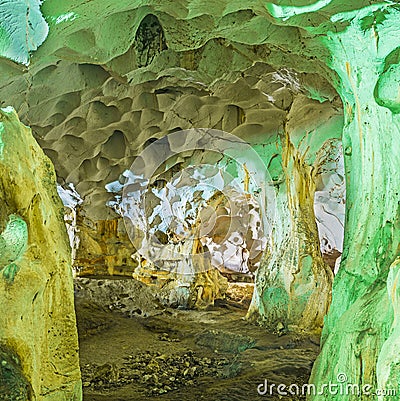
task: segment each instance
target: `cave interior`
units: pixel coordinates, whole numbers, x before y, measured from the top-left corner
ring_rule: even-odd
[[[0,401],[234,400],[279,399],[317,401],[400,400],[400,293],[397,288],[400,271],[400,5],[392,0],[272,0],[268,1],[150,0],[64,0],[1,0],[0,5],[0,358]]]

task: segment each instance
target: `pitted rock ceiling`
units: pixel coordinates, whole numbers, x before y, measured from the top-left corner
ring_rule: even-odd
[[[286,69],[276,71],[268,65],[260,62],[243,70],[239,77],[231,77],[233,82],[228,81],[229,70],[210,84],[192,79],[189,71],[181,69],[183,78],[168,76],[138,84],[131,83],[115,78],[101,66],[61,61],[40,70],[31,77],[26,93],[19,95],[17,88],[26,78],[18,79],[1,90],[4,99],[13,99],[14,104],[19,104],[23,121],[31,126],[39,143],[55,164],[60,185],[72,183],[90,208],[86,212],[93,220],[110,218],[113,212],[104,206],[109,197],[104,188],[107,183],[117,179],[122,172],[128,168],[148,139],[161,137],[171,132],[194,127],[206,127],[220,129],[231,133],[253,144],[271,143],[282,129],[294,97],[301,92],[301,79],[309,80],[318,78],[305,75],[299,77]],[[329,101],[323,104],[302,97],[302,103],[295,118],[297,124],[308,124],[312,113],[325,113],[324,119],[333,113],[342,113],[338,99],[332,106]]]
[[[47,0],[41,8],[50,29],[48,38],[31,57],[28,69],[3,61],[0,85],[1,101],[15,107],[24,123],[31,126],[36,139],[55,165],[59,184],[66,188],[72,183],[83,200],[79,207],[85,226],[103,234],[103,229],[94,228],[97,222],[115,218],[116,214],[105,204],[114,197],[104,189],[108,184],[119,179],[147,144],[172,132],[193,127],[219,129],[233,134],[260,149],[273,178],[278,182],[284,179],[280,146],[281,136],[287,130],[295,146],[299,145],[307,164],[315,163],[318,151],[326,140],[340,138],[343,112],[340,98],[329,82],[334,75],[325,65],[326,50],[305,30],[297,27],[279,27],[261,3],[254,4],[250,9],[237,2],[220,2],[213,9],[200,2],[174,2],[174,6],[153,2],[140,6],[127,2],[108,2],[100,6],[94,2],[74,2],[62,4]],[[81,232],[81,249],[92,249],[77,262],[85,264],[88,259],[106,260],[109,271],[131,260],[129,250],[123,251],[112,245],[101,248],[94,243],[101,239],[93,232],[85,239]],[[323,249],[330,251],[335,248],[340,250],[342,230],[334,233],[320,229]],[[320,167],[317,191],[330,200],[333,191],[326,186],[336,167],[327,174]],[[319,217],[319,226],[323,228],[330,212],[324,209]],[[92,15],[101,15],[101,24],[93,24]],[[334,223],[343,224],[343,211],[333,213],[341,217]],[[339,173],[339,179],[329,185],[345,185]],[[189,153],[184,156],[188,161],[194,155]],[[323,13],[335,12],[327,7]],[[334,198],[333,209],[339,203]],[[116,233],[122,229],[119,224]]]
[[[105,206],[106,201],[110,198],[104,188],[107,183],[117,179],[122,172],[130,167],[135,156],[150,138],[159,138],[170,132],[193,127],[211,127],[227,131],[254,143],[265,141],[266,134],[274,135],[282,127],[286,112],[282,107],[289,109],[292,102],[292,94],[285,84],[274,79],[274,72],[267,66],[260,65],[245,72],[243,77],[233,84],[225,84],[212,92],[200,83],[171,82],[167,79],[134,85],[119,82],[98,66],[59,63],[58,67],[47,67],[34,76],[28,97],[32,99],[45,92],[47,97],[36,106],[30,106],[25,118],[36,134],[39,142],[55,164],[61,184],[72,182],[87,204],[91,204],[89,214],[94,219],[104,219],[110,215]],[[269,101],[275,94],[277,99],[274,103]],[[267,70],[263,77],[259,71]],[[68,87],[64,88],[65,80]]]

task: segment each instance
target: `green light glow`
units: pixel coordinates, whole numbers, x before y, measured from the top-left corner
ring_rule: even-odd
[[[48,26],[40,11],[41,0],[3,0],[0,4],[0,56],[8,58],[16,62],[28,65],[31,52],[36,50],[42,44],[46,38],[48,33]]]
[[[317,11],[330,4],[333,0],[320,0],[315,3],[307,6],[283,6],[277,5],[273,3],[267,3],[266,6],[267,10],[276,18],[283,19],[281,20],[285,21],[294,16]]]

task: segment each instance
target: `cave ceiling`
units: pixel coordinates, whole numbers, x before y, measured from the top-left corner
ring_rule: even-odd
[[[328,81],[333,75],[322,60],[327,56],[312,34],[298,27],[279,27],[260,2],[248,9],[239,2],[220,2],[212,9],[201,2],[147,3],[141,6],[131,2],[102,2],[101,7],[95,2],[59,2],[48,0],[41,7],[50,29],[47,39],[31,57],[28,68],[5,59],[1,61],[0,91],[2,104],[13,104],[25,124],[31,126],[36,139],[55,165],[60,186],[72,183],[88,205],[87,214],[95,220],[113,217],[113,211],[105,206],[110,197],[104,186],[115,180],[127,169],[149,140],[182,129],[207,127],[227,131],[254,145],[274,146],[291,110],[291,124],[313,127],[317,118],[329,120],[333,116],[342,114],[341,101]],[[335,11],[328,8],[313,18],[324,18]],[[296,96],[300,99],[294,111],[290,109]]]

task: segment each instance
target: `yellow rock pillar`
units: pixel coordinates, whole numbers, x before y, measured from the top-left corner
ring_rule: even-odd
[[[0,371],[1,399],[12,400],[53,401],[78,401],[82,399],[78,352],[78,342],[73,297],[73,288],[70,250],[67,233],[63,220],[63,206],[57,194],[54,168],[32,136],[30,129],[23,125],[12,108],[0,109],[0,259],[1,263],[0,284]],[[11,226],[10,216],[18,216],[19,227]]]

